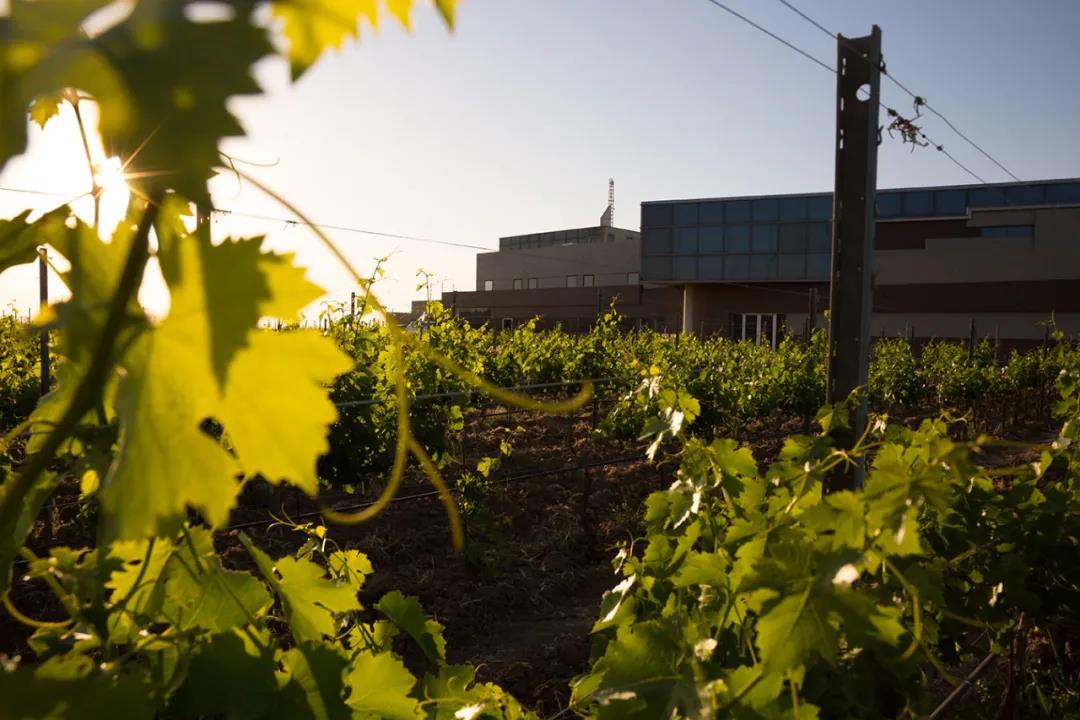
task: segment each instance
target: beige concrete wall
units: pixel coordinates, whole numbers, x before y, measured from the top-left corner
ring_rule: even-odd
[[[567,288],[567,275],[576,275],[580,286],[582,274],[593,274],[596,286],[627,285],[627,273],[640,271],[640,238],[610,242],[510,250],[478,254],[476,268],[477,290],[484,290],[484,280],[494,280],[494,290],[513,290],[513,278],[521,278],[524,290],[528,288],[528,278],[537,277],[539,288]]]

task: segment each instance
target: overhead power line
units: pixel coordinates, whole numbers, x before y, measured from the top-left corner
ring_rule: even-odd
[[[935,108],[922,96],[915,93],[897,78],[893,76],[883,64],[880,71],[892,83],[911,98],[916,108],[923,107],[943,121],[952,131],[993,163],[1016,182],[1022,182],[1020,178],[962,131],[941,112]],[[831,38],[842,38],[787,0],[777,0],[782,4],[800,17]],[[975,177],[979,177],[965,167],[942,148],[935,144],[936,148]]]
[[[731,8],[718,0],[705,0],[723,10],[778,42],[784,45],[820,66],[831,73],[836,73],[835,69],[811,54],[776,34],[754,21]]]

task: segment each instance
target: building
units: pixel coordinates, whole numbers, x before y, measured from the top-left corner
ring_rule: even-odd
[[[500,239],[500,251],[477,256],[477,292],[444,293],[442,301],[473,321],[505,328],[538,315],[546,326],[560,325],[570,331],[587,330],[613,300],[630,325],[775,342],[785,332],[804,333],[810,314],[811,291],[816,291],[815,323],[821,325],[828,304],[831,261],[831,193],[654,201],[641,204],[641,233],[604,226]],[[882,190],[877,193],[874,312],[872,330],[875,335],[906,335],[916,339],[968,337],[974,320],[977,334],[1015,343],[1042,341],[1050,315],[1066,333],[1080,334],[1080,179]]]
[[[1049,180],[1034,182],[882,190],[877,193],[874,312],[872,330],[875,335],[905,334],[918,338],[968,337],[973,320],[979,335],[1021,342],[1041,340],[1050,315],[1066,333],[1080,333],[1080,180]],[[828,193],[645,202],[642,206],[642,283],[680,289],[683,295],[682,331],[723,333],[773,343],[783,327],[801,333],[809,316],[810,290],[817,290],[821,311],[827,306],[830,269],[832,196]]]
[[[640,282],[640,234],[636,231],[602,225],[598,226],[499,238],[499,251],[478,254],[476,262],[476,291],[483,291],[635,285]]]

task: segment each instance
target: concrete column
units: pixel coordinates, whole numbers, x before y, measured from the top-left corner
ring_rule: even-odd
[[[700,287],[695,285],[684,285],[682,289],[683,302],[682,313],[682,324],[681,331],[685,334],[697,334],[701,332],[704,308],[704,304]]]

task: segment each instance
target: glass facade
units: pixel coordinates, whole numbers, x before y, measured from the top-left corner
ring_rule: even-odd
[[[650,203],[642,203],[642,279],[646,281],[828,281],[830,272],[832,193],[825,194]],[[966,217],[972,208],[1067,204],[1080,204],[1080,180],[991,186],[980,185],[901,190],[881,190],[877,195],[877,218],[882,219],[922,219]],[[1024,232],[1013,228],[986,232],[989,236]]]

